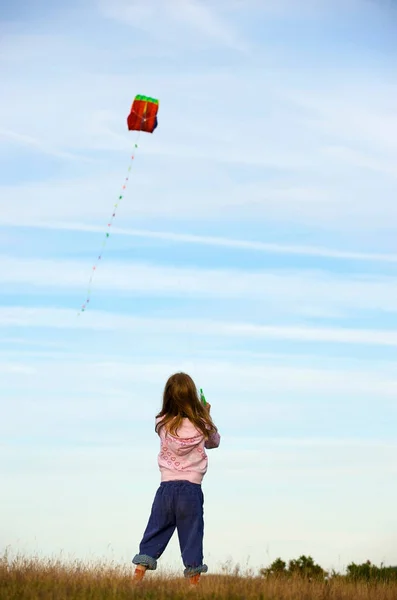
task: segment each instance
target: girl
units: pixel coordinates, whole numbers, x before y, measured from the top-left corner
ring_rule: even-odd
[[[132,561],[136,566],[134,581],[141,581],[147,569],[154,571],[157,567],[157,560],[163,553],[175,530],[177,529],[182,559],[185,567],[184,574],[189,580],[191,585],[198,585],[201,572],[207,572],[208,568],[203,562],[203,535],[204,531],[203,512],[204,501],[201,483],[207,469],[208,458],[205,449],[217,448],[220,443],[220,436],[210,416],[210,405],[201,403],[194,383],[190,376],[184,373],[176,373],[169,378],[164,389],[162,411],[156,416],[155,429],[160,438],[160,452],[158,456],[158,463],[161,474],[161,484],[155,496],[149,520],[140,545],[139,552]]]

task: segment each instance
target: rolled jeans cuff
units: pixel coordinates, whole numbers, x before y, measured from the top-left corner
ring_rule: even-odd
[[[157,566],[157,561],[153,558],[147,555],[144,554],[140,555],[138,554],[133,557],[132,563],[136,565],[141,565],[146,567],[150,570],[156,570]]]
[[[186,567],[184,571],[184,575],[185,577],[189,577],[196,574],[202,573],[206,573],[208,570],[208,566],[204,564],[203,565],[196,567]]]

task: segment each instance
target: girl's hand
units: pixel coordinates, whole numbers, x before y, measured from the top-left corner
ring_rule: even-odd
[[[211,406],[208,402],[204,405],[204,407],[208,412],[209,414]]]

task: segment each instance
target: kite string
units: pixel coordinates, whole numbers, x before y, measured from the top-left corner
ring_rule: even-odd
[[[80,310],[78,316],[87,309],[91,299],[92,285],[95,273],[99,264],[102,259],[103,253],[110,235],[110,229],[117,214],[117,210],[120,205],[125,193],[129,179],[130,173],[132,169],[132,165],[135,158],[135,153],[137,148],[140,135],[140,131],[139,130],[134,145],[134,149],[130,159],[126,177],[117,201],[113,206],[113,211],[107,225],[107,229],[99,253],[93,266],[92,265],[91,273],[88,284],[86,299],[82,305]]]

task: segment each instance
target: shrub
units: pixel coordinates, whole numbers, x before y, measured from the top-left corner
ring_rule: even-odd
[[[290,577],[292,576],[310,580],[324,579],[327,574],[320,565],[316,564],[311,556],[307,557],[303,555],[298,558],[299,559],[290,560],[287,567],[286,562],[279,558],[274,561],[269,567],[260,570],[260,574],[265,577]]]
[[[354,563],[349,564],[347,568],[347,579],[354,581],[381,582],[397,582],[397,567],[391,567],[393,566],[385,567],[382,563],[379,568],[368,560],[367,562],[358,565]]]

